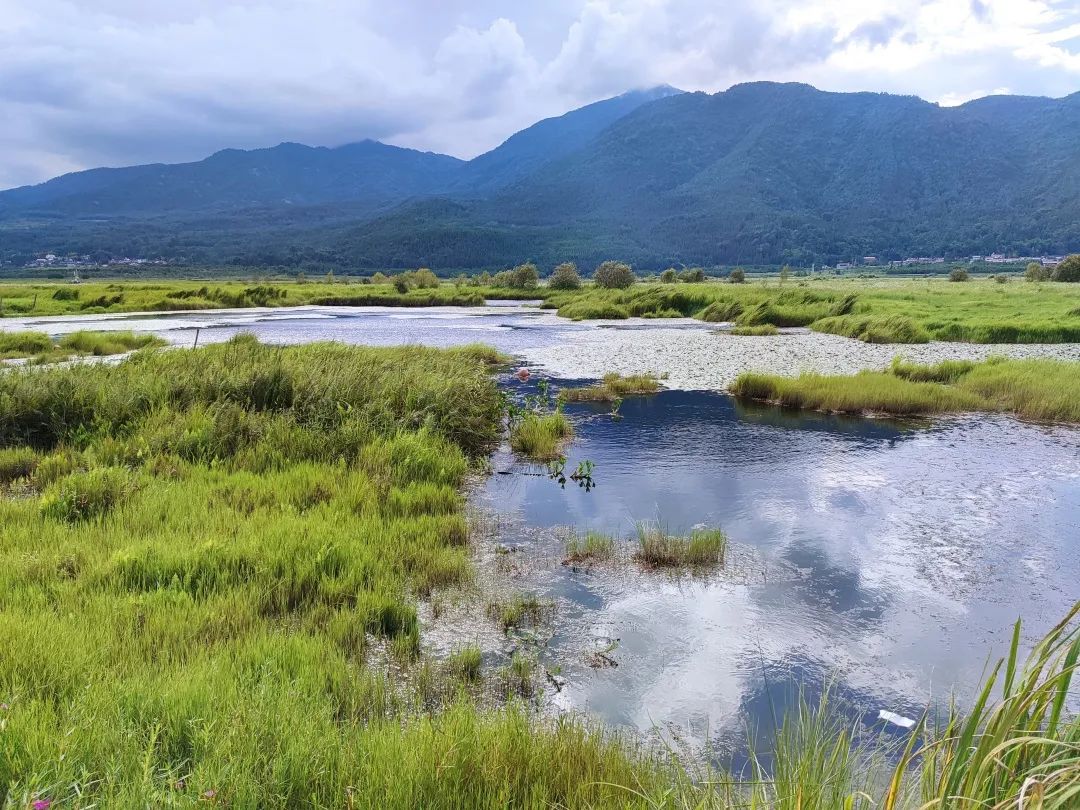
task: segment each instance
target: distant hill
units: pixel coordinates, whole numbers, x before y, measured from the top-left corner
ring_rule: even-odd
[[[860,256],[965,255],[1002,250],[1059,253],[1080,249],[1080,93],[1061,99],[996,96],[945,109],[917,98],[868,93],[826,93],[801,84],[750,83],[713,95],[662,88],[631,93],[540,122],[470,162],[368,142],[334,150],[288,144],[251,152],[228,150],[198,163],[83,172],[0,194],[0,251],[130,249],[207,261],[353,267],[431,266],[445,268],[498,266],[530,258],[549,265],[568,258],[587,266],[608,257],[624,258],[646,267],[686,264],[831,262]]]

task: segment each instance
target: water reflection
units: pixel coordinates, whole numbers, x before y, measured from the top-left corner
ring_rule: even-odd
[[[876,731],[881,708],[916,717],[927,704],[956,694],[967,700],[989,655],[1004,652],[1013,620],[1022,614],[1032,638],[1057,621],[1080,595],[1080,430],[1027,425],[1004,417],[957,417],[925,425],[810,415],[741,406],[724,395],[701,392],[667,392],[624,401],[619,422],[606,415],[607,405],[570,405],[577,436],[568,451],[567,469],[586,459],[595,463],[596,488],[590,492],[528,475],[509,453],[496,457],[496,468],[511,474],[491,476],[476,497],[509,517],[500,541],[558,557],[560,540],[522,528],[572,526],[614,532],[628,548],[634,521],[660,518],[676,531],[703,524],[723,526],[735,545],[734,563],[715,576],[683,579],[639,571],[632,563],[580,570],[554,564],[531,572],[517,585],[561,600],[553,653],[566,663],[567,685],[557,698],[562,705],[589,709],[607,720],[648,730],[656,725],[727,746],[746,739],[748,727],[762,735],[774,707],[780,712],[801,689],[813,697],[828,680],[839,703]],[[585,663],[590,651],[615,639],[617,667],[596,670]]]

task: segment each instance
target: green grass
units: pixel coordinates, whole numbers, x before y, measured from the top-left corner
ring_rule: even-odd
[[[488,604],[487,609],[488,616],[499,624],[504,632],[529,627],[535,628],[553,614],[554,604],[543,601],[534,596],[517,595],[511,599],[502,601],[493,601]]]
[[[631,317],[693,317],[712,322],[733,322],[738,326],[808,326],[816,330],[876,343],[923,343],[930,340],[982,343],[1047,343],[1080,342],[1080,289],[1075,285],[1056,283],[1013,285],[952,284],[943,279],[832,279],[817,277],[812,280],[759,280],[740,285],[727,285],[716,281],[680,285],[641,283],[623,291],[605,290],[586,284],[580,291],[547,292],[544,307],[557,309],[560,315],[575,319]]]
[[[665,527],[658,523],[639,523],[636,527],[639,548],[636,557],[643,563],[650,566],[661,567],[704,566],[723,564],[728,540],[720,529],[693,529],[688,536],[671,535]]]
[[[980,363],[949,361],[936,366],[921,366],[898,361],[886,372],[865,371],[848,377],[805,374],[792,378],[748,372],[740,375],[729,389],[735,396],[792,407],[843,413],[879,413],[903,416],[978,411],[1003,412],[1034,420],[1080,423],[1080,363],[1049,360],[1014,360],[992,359]]]
[[[604,375],[600,383],[592,386],[573,388],[564,388],[559,391],[559,397],[562,401],[571,402],[593,401],[610,402],[628,396],[653,394],[660,390],[660,379],[654,374],[635,374],[626,376],[616,373],[609,373]]]
[[[576,533],[572,534],[566,542],[564,563],[579,563],[597,560],[609,560],[615,556],[616,548],[614,539],[611,535],[589,530],[582,536]]]
[[[771,324],[761,324],[754,326],[735,326],[728,333],[736,336],[775,336],[779,334],[777,327]]]
[[[166,345],[166,341],[156,336],[147,334],[137,335],[132,332],[101,332],[79,331],[54,340],[44,333],[36,332],[0,332],[0,359],[25,358],[36,364],[58,362],[80,356],[107,356],[120,354],[141,349]]]
[[[566,416],[560,410],[548,413],[528,412],[512,426],[510,433],[510,445],[515,452],[537,461],[548,461],[559,457],[564,443],[572,434],[572,427]]]

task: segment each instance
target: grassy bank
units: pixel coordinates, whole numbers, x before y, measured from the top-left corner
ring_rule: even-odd
[[[80,331],[55,339],[41,332],[0,332],[0,359],[25,359],[34,364],[57,362],[81,356],[110,356],[146,348],[167,345],[164,340],[153,335],[145,334],[137,335],[132,332],[100,332]]]
[[[808,373],[795,378],[743,372],[729,389],[736,396],[792,407],[846,413],[879,413],[906,416],[978,411],[1006,412],[1027,419],[1080,423],[1080,363],[1048,360],[1016,360],[992,359],[981,363],[949,361],[932,367],[896,361],[886,372],[865,371],[851,376],[829,376]]]
[[[1059,283],[957,284],[941,280],[883,279],[819,279],[765,280],[741,284],[714,282],[687,284],[639,284],[625,290],[604,290],[589,286],[579,291],[548,294],[544,305],[571,319],[647,317],[653,318],[688,317],[711,322],[732,322],[739,328],[800,326],[874,343],[922,343],[933,340],[981,343],[1047,343],[1080,342],[1080,285]]]
[[[756,280],[738,285],[715,281],[673,284],[639,283],[625,290],[602,289],[589,282],[576,290],[555,290],[545,286],[521,289],[490,286],[491,278],[439,282],[432,276],[407,275],[411,284],[394,284],[394,278],[377,277],[373,284],[356,280],[265,283],[180,281],[65,284],[0,283],[0,314],[7,316],[79,314],[266,306],[285,307],[311,304],[330,306],[408,306],[481,305],[486,298],[539,298],[561,316],[575,320],[690,317],[710,322],[732,322],[747,334],[766,334],[768,327],[804,327],[874,343],[917,343],[936,340],[982,343],[1047,343],[1080,342],[1080,285],[1050,282],[999,284],[981,281],[958,284],[939,279],[837,279],[824,277]]]

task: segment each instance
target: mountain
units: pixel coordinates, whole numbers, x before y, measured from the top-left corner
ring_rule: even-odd
[[[374,207],[437,191],[449,185],[464,162],[448,156],[400,148],[368,140],[335,148],[313,147],[287,142],[272,148],[251,150],[225,149],[199,162],[96,169],[62,176],[41,184],[0,193],[0,204],[10,210],[96,216],[149,215],[269,206],[299,206],[345,201],[363,201]]]
[[[582,107],[558,117],[543,120],[517,133],[495,149],[475,158],[467,164],[456,190],[465,190],[475,193],[483,193],[501,188],[530,174],[582,148],[609,126],[638,108],[650,102],[683,93],[667,84],[646,90],[630,91],[619,96]]]
[[[859,256],[966,255],[1000,250],[1021,253],[1062,253],[1080,248],[1080,93],[1061,99],[999,96],[946,108],[911,97],[872,93],[828,93],[805,85],[757,82],[711,95],[655,87],[599,102],[523,130],[490,152],[467,162],[369,142],[332,150],[289,145],[251,152],[228,150],[199,163],[83,172],[34,187],[0,193],[9,225],[0,224],[0,242],[13,257],[34,250],[106,250],[182,256],[198,261],[355,267],[493,267],[531,258],[546,265],[570,258],[587,267],[612,256],[648,267],[687,264],[834,262]]]

